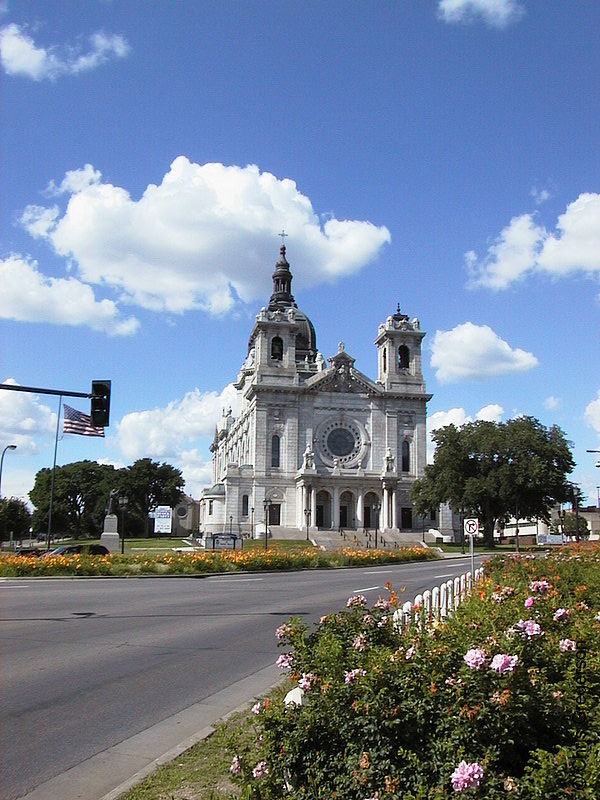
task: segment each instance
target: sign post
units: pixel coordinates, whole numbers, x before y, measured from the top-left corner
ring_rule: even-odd
[[[474,557],[474,538],[479,534],[479,520],[476,518],[466,518],[464,521],[464,534],[469,537],[470,541],[471,572],[473,581],[475,580]]]

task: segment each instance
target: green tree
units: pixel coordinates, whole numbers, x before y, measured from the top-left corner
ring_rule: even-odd
[[[50,499],[52,476],[52,469],[44,468],[36,474],[33,488],[29,493],[29,498],[34,507],[32,522],[33,528],[37,532],[47,533],[50,504]],[[66,532],[68,525],[68,515],[66,505],[62,503],[61,498],[54,493],[52,507],[52,524],[53,536],[55,531]]]
[[[77,539],[81,537],[97,537],[101,533],[109,489],[115,471],[113,466],[99,464],[88,460],[66,464],[57,471],[55,483],[55,490],[66,510],[70,535]]]
[[[168,464],[155,462],[148,458],[138,460],[131,466],[117,471],[115,475],[115,488],[119,495],[124,495],[128,497],[127,516],[127,527],[128,535],[140,535],[149,536],[149,513],[159,505],[176,506],[183,494],[184,481],[181,471]]]
[[[31,526],[31,515],[26,505],[22,500],[13,497],[0,499],[0,540],[4,541],[10,539],[11,532],[14,540],[20,540],[28,536]]]
[[[560,534],[564,533],[566,537],[581,539],[585,539],[589,537],[590,532],[587,520],[580,514],[576,514],[573,512],[565,512],[564,517],[559,520],[554,521],[550,528],[552,533]]]
[[[66,534],[74,538],[99,536],[102,530],[102,523],[114,472],[114,467],[85,460],[57,467],[54,476],[54,486],[52,494],[52,530]],[[30,500],[35,505],[34,522],[35,530],[47,531],[52,477],[52,469],[43,469],[37,473],[33,489],[29,494]]]
[[[442,503],[448,503],[453,510],[478,517],[483,526],[485,543],[492,548],[494,528],[498,521],[506,521],[512,516],[549,520],[552,506],[567,499],[570,490],[566,477],[573,469],[574,463],[569,446],[561,429],[556,426],[547,429],[534,417],[521,417],[506,423],[482,421],[467,424],[458,429],[454,424],[434,431],[432,438],[437,443],[433,464],[426,467],[424,477],[416,481],[410,494],[417,514],[432,509]]]

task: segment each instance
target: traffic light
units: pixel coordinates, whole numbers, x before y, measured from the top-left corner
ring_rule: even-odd
[[[92,381],[91,396],[91,420],[94,427],[107,427],[109,423],[111,380],[100,380],[98,381]]]

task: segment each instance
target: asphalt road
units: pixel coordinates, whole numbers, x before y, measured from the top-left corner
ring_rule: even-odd
[[[33,800],[68,799],[98,800],[136,771],[141,763],[148,764],[236,706],[265,691],[278,678],[273,666],[278,654],[275,628],[293,615],[314,623],[324,613],[344,608],[347,597],[358,591],[374,602],[388,580],[397,589],[405,584],[407,599],[469,569],[468,558],[429,563],[346,570],[285,573],[237,574],[200,578],[0,580],[0,725],[1,800],[29,797]]]

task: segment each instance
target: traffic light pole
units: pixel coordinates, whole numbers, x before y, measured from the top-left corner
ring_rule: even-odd
[[[0,389],[38,394],[59,396],[59,403],[54,453],[54,460],[51,479],[49,511],[48,516],[47,549],[49,551],[52,533],[52,507],[55,471],[60,420],[60,412],[63,396],[85,398],[91,399],[91,417],[95,417],[101,427],[108,426],[111,381],[92,381],[92,393],[75,392],[37,387],[22,386],[4,383],[0,383]]]

